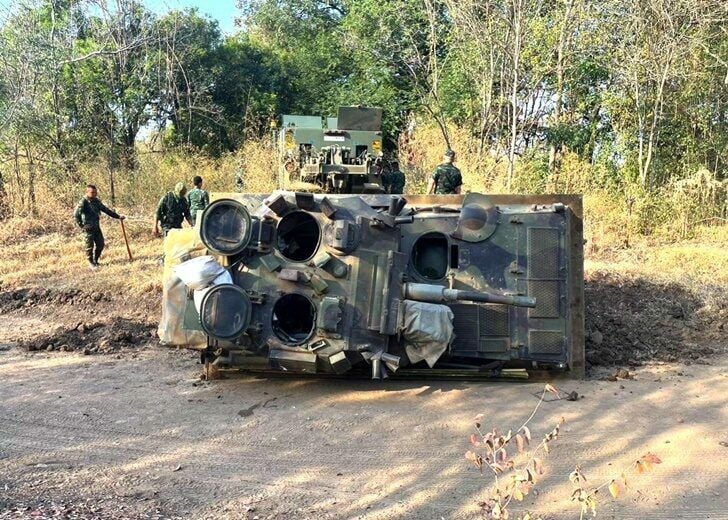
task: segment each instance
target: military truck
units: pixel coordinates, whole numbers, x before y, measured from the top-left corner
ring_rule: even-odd
[[[325,126],[320,116],[282,115],[282,126],[277,135],[280,171],[279,186],[312,185],[316,190],[331,193],[379,193],[383,192],[381,179],[382,163],[382,134],[381,130],[382,110],[378,108],[362,107],[341,107],[338,111],[338,116],[327,118]]]
[[[376,380],[405,370],[426,373],[445,369],[467,374],[508,367],[565,370],[580,376],[584,369],[584,336],[582,206],[580,195],[484,195],[480,194],[427,196],[347,195],[277,192],[270,195],[234,194],[219,196],[201,214],[199,235],[208,252],[223,264],[232,282],[207,287],[201,300],[189,293],[185,314],[185,328],[203,331],[206,341],[201,357],[208,365],[309,374],[366,373]]]

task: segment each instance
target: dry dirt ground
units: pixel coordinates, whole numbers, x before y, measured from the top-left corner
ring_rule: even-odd
[[[200,382],[200,367],[194,352],[163,349],[150,338],[156,310],[118,315],[123,307],[105,295],[5,294],[0,311],[0,518],[72,518],[317,519],[324,518],[403,519],[478,518],[478,505],[490,481],[464,460],[475,414],[485,413],[484,425],[516,429],[532,411],[544,381],[524,383],[409,381],[391,382],[263,378],[234,374],[220,381]],[[555,380],[558,387],[581,394],[581,400],[543,403],[531,424],[534,437],[544,434],[562,417],[567,421],[551,453],[544,458],[546,471],[536,487],[511,513],[530,510],[546,518],[579,518],[578,506],[570,500],[569,473],[580,463],[591,484],[608,479],[648,450],[664,461],[651,473],[630,478],[630,489],[620,497],[600,496],[599,518],[662,518],[728,519],[728,406],[728,364],[723,333],[724,315],[717,311],[718,325],[709,324],[710,349],[680,356],[669,343],[669,354],[679,361],[628,368],[635,379],[609,381],[616,367],[595,367],[586,381]],[[694,330],[693,308],[663,316],[671,334]],[[604,311],[599,326],[616,328],[613,315]],[[591,349],[604,345],[614,349],[614,339],[601,338]]]

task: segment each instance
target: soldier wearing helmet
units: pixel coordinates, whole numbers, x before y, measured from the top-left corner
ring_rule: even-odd
[[[183,220],[186,220],[190,226],[193,226],[188,204],[185,196],[187,192],[184,182],[178,182],[175,186],[173,191],[171,191],[161,198],[156,209],[153,232],[156,237],[160,235],[159,229],[161,224],[165,238],[171,229],[182,228]]]
[[[448,149],[443,156],[443,163],[438,165],[428,184],[427,194],[460,194],[462,185],[462,176],[460,170],[453,164],[455,160],[455,151]]]

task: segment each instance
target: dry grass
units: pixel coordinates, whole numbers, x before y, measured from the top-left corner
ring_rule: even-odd
[[[487,152],[479,154],[479,143],[464,129],[451,126],[449,132],[451,144],[457,153],[457,165],[463,173],[463,192],[500,193],[580,193],[584,195],[585,217],[585,233],[590,254],[622,249],[640,244],[665,245],[688,239],[701,239],[707,223],[720,230],[728,221],[728,180],[717,180],[714,174],[703,169],[687,173],[684,179],[670,181],[666,186],[649,190],[627,180],[623,172],[610,171],[603,165],[593,165],[580,159],[576,153],[565,152],[561,160],[561,169],[556,177],[549,174],[545,157],[517,157],[512,185],[508,190],[507,163],[505,159],[497,160]],[[402,141],[400,149],[400,162],[404,167],[407,180],[406,193],[423,193],[429,178],[437,165],[441,162],[444,145],[439,128],[430,123],[420,122],[406,141]]]
[[[134,261],[129,262],[118,222],[107,218],[102,224],[106,240],[106,248],[101,259],[102,267],[94,272],[87,267],[81,234],[59,230],[37,235],[14,236],[10,241],[7,227],[3,229],[2,237],[6,240],[0,249],[0,279],[3,287],[51,287],[57,289],[80,289],[86,292],[109,291],[121,300],[128,297],[130,304],[136,299],[147,301],[148,296],[161,294],[161,268],[157,261],[161,254],[162,241],[151,237],[151,224],[134,221],[133,216],[127,225]],[[20,228],[28,221],[16,222],[10,219],[8,226],[12,231]]]
[[[613,252],[608,255],[587,255],[585,262],[585,272],[612,272],[630,276],[643,277],[658,282],[673,282],[699,289],[703,287],[721,287],[728,288],[728,251],[724,245],[694,242],[666,245],[656,245],[640,244],[632,248]]]
[[[180,153],[165,154],[140,151],[138,169],[129,172],[121,171],[114,174],[115,205],[133,213],[146,216],[151,220],[155,207],[161,196],[172,189],[176,183],[183,182],[191,188],[193,176],[199,175],[203,177],[205,190],[219,192],[232,192],[236,190],[236,174],[243,172],[245,191],[255,193],[268,193],[276,188],[276,153],[268,141],[250,141],[239,151],[215,159],[194,154]],[[79,167],[74,179],[69,178],[59,179],[52,170],[40,175],[35,183],[35,214],[43,218],[43,222],[38,221],[35,225],[47,230],[56,228],[68,219],[88,182],[97,185],[100,196],[107,205],[111,205],[111,180],[107,169],[103,163],[89,163]],[[6,186],[7,194],[6,202],[12,216],[25,216],[31,213],[27,193],[27,171],[19,186],[15,176],[7,175],[10,180]]]
[[[425,193],[428,181],[437,166],[442,163],[442,159],[445,148],[440,130],[432,125],[425,124],[416,127],[415,131],[409,136],[409,141],[401,143],[399,161],[406,176],[406,193]],[[504,177],[506,165],[488,156],[479,156],[477,152],[478,144],[464,129],[453,126],[449,128],[450,141],[457,154],[456,162],[463,175],[463,192],[472,191],[482,191],[486,186],[490,193],[503,193],[502,187],[493,180]]]
[[[2,287],[51,287],[59,289],[80,289],[87,292],[102,290],[133,299],[161,293],[161,268],[156,264],[162,253],[162,241],[151,236],[154,211],[159,198],[181,180],[189,186],[194,175],[202,175],[207,190],[215,192],[235,192],[236,173],[243,171],[246,191],[264,193],[276,189],[276,173],[275,153],[268,142],[249,142],[239,153],[213,159],[184,154],[140,153],[138,171],[115,174],[116,203],[113,209],[127,216],[126,227],[135,261],[128,262],[119,223],[103,216],[102,225],[106,239],[101,269],[93,272],[87,269],[82,237],[73,220],[73,211],[86,183],[98,185],[101,198],[110,206],[110,178],[102,164],[88,164],[81,167],[77,181],[68,180],[63,182],[40,179],[36,184],[36,217],[30,215],[26,204],[21,204],[20,192],[10,184],[8,195],[15,216],[4,220],[0,229],[0,283]]]

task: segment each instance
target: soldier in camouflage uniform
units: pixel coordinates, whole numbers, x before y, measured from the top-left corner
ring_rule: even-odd
[[[159,232],[160,224],[165,237],[171,229],[180,229],[184,219],[192,226],[192,221],[186,197],[186,188],[184,183],[180,182],[175,185],[174,190],[169,192],[161,198],[156,209],[154,229],[153,230],[155,236],[159,236]]]
[[[451,150],[447,150],[443,157],[443,163],[438,166],[429,182],[427,194],[460,194],[462,185],[462,178],[460,170],[453,165],[455,158],[455,153]]]
[[[199,176],[195,176],[193,179],[194,188],[187,193],[187,201],[191,217],[192,226],[194,226],[196,221],[198,211],[204,210],[209,204],[209,196],[208,192],[202,189],[203,178]]]
[[[104,205],[98,198],[98,192],[96,186],[89,184],[86,188],[85,196],[79,202],[75,210],[74,215],[77,225],[83,230],[85,241],[85,249],[89,266],[93,269],[98,268],[100,257],[105,245],[103,234],[100,227],[100,215],[102,212],[115,219],[124,220],[124,216],[118,214]]]
[[[387,193],[396,194],[404,194],[405,178],[404,173],[399,170],[399,162],[394,161],[391,166],[391,170],[386,172],[383,176],[383,185]]]

